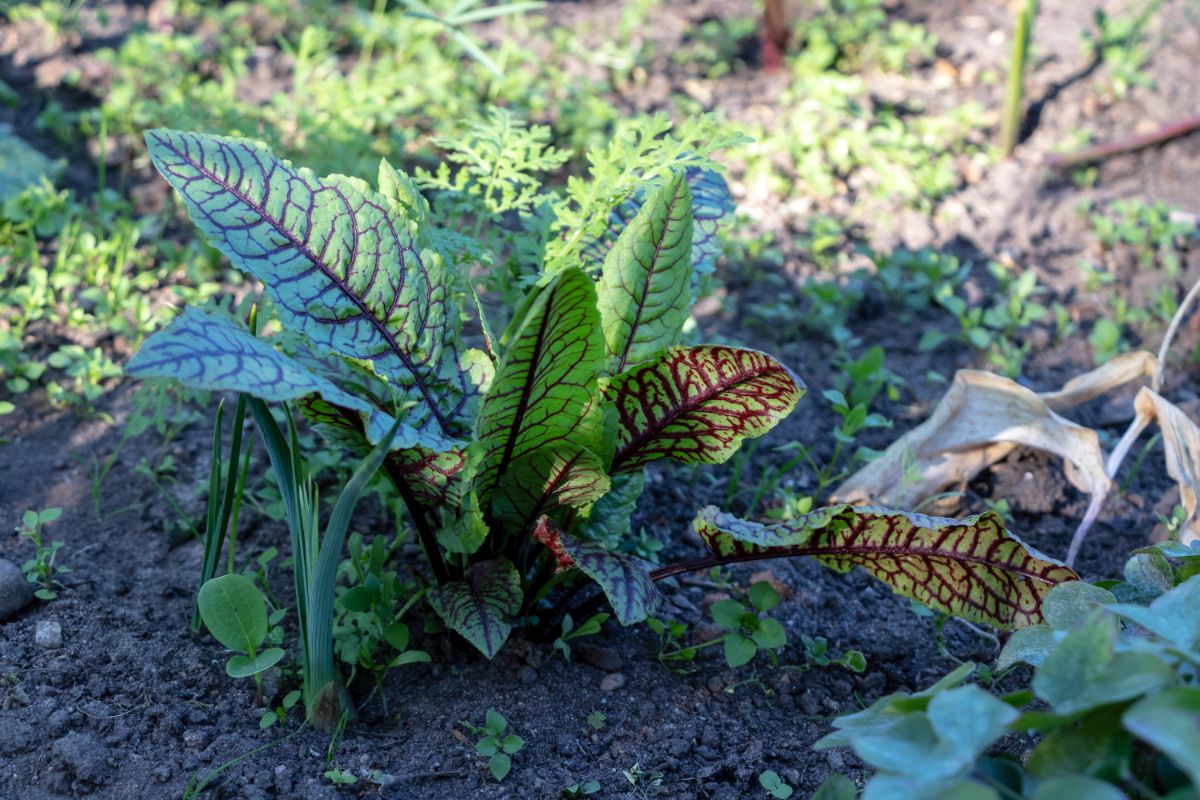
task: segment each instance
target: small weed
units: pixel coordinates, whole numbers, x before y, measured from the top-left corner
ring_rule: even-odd
[[[785,800],[793,795],[794,789],[780,778],[778,774],[771,770],[767,770],[760,774],[758,778],[760,786],[767,791],[770,796],[779,800]]]
[[[553,643],[553,649],[562,653],[564,660],[571,661],[571,648],[570,641],[599,633],[603,624],[610,615],[606,613],[597,613],[578,626],[575,626],[571,615],[567,614],[563,617],[560,634]]]
[[[358,778],[349,771],[340,769],[328,769],[323,774],[324,777],[336,786],[350,786],[358,783]]]
[[[521,750],[526,744],[521,737],[505,733],[508,727],[508,722],[499,712],[489,709],[486,715],[485,725],[481,728],[462,720],[461,724],[474,734],[483,736],[475,746],[476,754],[488,757],[488,769],[499,783],[509,774],[512,764],[511,756]]]
[[[590,728],[594,731],[598,732],[603,730],[606,724],[607,716],[602,712],[598,710],[593,710],[588,715],[586,720]]]
[[[56,563],[58,551],[65,545],[60,541],[54,541],[47,545],[43,543],[42,536],[46,525],[58,519],[62,512],[61,508],[54,507],[38,511],[28,510],[24,513],[22,526],[17,529],[19,536],[28,540],[35,548],[35,556],[22,564],[22,570],[29,581],[39,587],[35,592],[35,596],[39,599],[47,601],[58,598],[57,590],[63,586],[58,580],[58,576],[70,573],[70,569]]]
[[[561,797],[565,800],[572,800],[576,798],[588,797],[599,794],[602,789],[602,785],[597,781],[593,779],[571,785],[562,789]]]
[[[775,664],[777,658],[774,652],[786,645],[786,633],[779,621],[764,615],[780,603],[780,598],[776,590],[767,581],[759,581],[752,585],[748,592],[748,603],[743,603],[731,598],[718,601],[711,608],[712,619],[727,632],[723,638],[725,659],[729,667],[735,668],[750,662],[760,649],[766,650]]]

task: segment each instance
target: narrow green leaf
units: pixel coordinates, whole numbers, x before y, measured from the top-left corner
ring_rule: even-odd
[[[501,558],[472,565],[463,581],[454,581],[429,590],[430,604],[446,625],[460,634],[489,659],[494,657],[509,635],[514,617],[519,612],[523,598],[518,571],[508,559]]]
[[[803,383],[774,358],[757,351],[710,345],[671,348],[655,359],[614,378],[605,392],[616,406],[618,420],[616,449],[610,473],[633,470],[659,458],[669,458],[685,463],[720,463],[731,457],[744,439],[762,436],[790,412],[805,391]]]
[[[1042,622],[1041,601],[1056,584],[1079,579],[1071,569],[1026,547],[1017,537],[1007,531],[999,514],[991,512],[959,520],[931,517],[913,513],[843,504],[824,508],[785,523],[763,524],[739,519],[709,506],[699,512],[693,526],[714,555],[733,561],[773,557],[812,556],[841,573],[859,565],[899,593],[936,610],[1004,628],[1024,627]]]
[[[505,338],[509,342],[477,420],[477,439],[481,458],[474,486],[484,510],[488,509],[496,486],[514,464],[550,443],[561,452],[571,454],[583,449],[594,450],[598,443],[602,421],[598,402],[598,380],[603,358],[603,345],[599,329],[594,282],[578,269],[561,272],[540,292],[516,330]]]
[[[685,175],[681,171],[652,194],[633,220],[624,230],[605,260],[598,288],[598,303],[608,352],[617,373],[649,359],[661,350],[677,343],[691,306],[692,197]]]

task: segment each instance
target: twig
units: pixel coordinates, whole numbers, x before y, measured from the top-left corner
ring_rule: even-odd
[[[1106,143],[1083,148],[1072,153],[1047,155],[1044,162],[1047,167],[1058,169],[1074,167],[1102,160],[1112,156],[1131,152],[1168,141],[1188,134],[1200,129],[1200,114],[1169,124],[1151,132],[1117,139]]]

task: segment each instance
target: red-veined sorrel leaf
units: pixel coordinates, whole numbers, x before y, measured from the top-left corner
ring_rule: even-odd
[[[463,386],[456,353],[444,354],[449,327],[458,320],[447,299],[448,279],[441,255],[421,245],[419,225],[402,217],[400,207],[358,180],[336,175],[323,178],[274,157],[265,146],[250,141],[158,129],[145,133],[149,151],[156,168],[183,197],[195,224],[232,263],[263,281],[286,328],[304,334],[320,352],[331,352],[371,362],[378,373],[408,393],[416,405],[407,413],[411,426],[427,435],[426,445],[435,450],[446,449],[447,439],[461,433],[456,417],[469,402],[470,388]]]
[[[701,510],[693,525],[717,558],[733,561],[773,557],[812,556],[841,573],[860,565],[901,595],[917,600],[930,608],[1002,628],[1017,628],[1042,622],[1041,601],[1055,584],[1079,579],[1071,569],[1031,549],[1006,530],[1000,514],[992,512],[957,520],[884,509],[839,505],[812,512],[793,521],[767,525],[739,519],[710,506]]]
[[[481,455],[474,487],[485,510],[489,508],[494,489],[513,465],[548,445],[568,457],[582,449],[593,450],[598,442],[602,420],[597,398],[599,373],[603,360],[603,344],[599,329],[594,282],[578,269],[562,272],[540,291],[514,330],[504,335],[508,345],[477,418],[477,441]],[[545,486],[549,476],[541,476],[539,480]],[[524,514],[529,508],[509,509]]]
[[[578,508],[589,505],[605,495],[611,485],[600,457],[586,449],[563,451],[547,446],[515,461],[498,484],[493,506],[498,516],[521,530],[525,530],[541,515],[559,506]]]
[[[685,463],[720,463],[732,456],[743,439],[761,436],[792,410],[805,391],[803,383],[775,359],[761,352],[715,345],[672,347],[655,360],[614,378],[607,389],[618,414],[617,445],[610,473],[633,470],[659,458],[670,458]]]
[[[661,599],[644,561],[633,556],[611,552],[596,544],[582,541],[563,533],[551,519],[542,515],[535,526],[534,537],[548,548],[555,558],[560,570],[575,566],[598,583],[604,592],[621,624],[627,625],[642,621],[655,611]]]
[[[494,657],[509,635],[514,617],[518,614],[523,600],[519,573],[508,559],[501,558],[474,564],[468,569],[465,580],[451,582],[429,589],[430,604],[446,625],[460,634],[488,658]]]
[[[633,221],[626,227],[605,259],[598,287],[598,305],[608,352],[614,363],[614,371],[621,372],[628,366],[644,362],[666,347],[677,343],[690,309],[692,217],[691,192],[682,172],[650,195]]]
[[[732,221],[735,205],[727,184],[723,177],[712,169],[694,166],[686,169],[684,173],[692,194],[693,231],[690,262],[695,275],[702,275],[712,273],[722,250],[718,232]],[[599,236],[586,238],[581,248],[584,255],[597,265],[602,264],[620,235],[641,210],[645,196],[640,192],[632,198],[621,203],[610,213],[608,225]]]
[[[359,430],[365,428],[372,443],[377,442],[391,429],[394,420],[390,413],[343,389],[325,375],[311,369],[310,365],[276,350],[265,340],[255,337],[229,317],[189,307],[165,328],[147,341],[126,366],[127,374],[137,377],[163,377],[175,379],[190,387],[202,390],[243,392],[273,403],[312,397],[326,407],[339,407],[354,420],[359,412],[366,416],[367,423],[358,420]],[[402,424],[394,439],[400,447],[413,446],[424,438],[418,432]]]

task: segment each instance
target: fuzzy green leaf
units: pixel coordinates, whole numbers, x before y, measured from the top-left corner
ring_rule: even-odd
[[[559,274],[537,294],[515,329],[505,336],[508,345],[477,419],[477,439],[481,463],[474,485],[483,508],[487,509],[498,483],[514,464],[549,445],[569,459],[581,450],[595,450],[600,436],[602,419],[598,402],[598,379],[603,359],[603,343],[600,335],[594,282],[576,268]]]
[[[1193,687],[1174,687],[1142,700],[1125,712],[1123,719],[1126,729],[1168,756],[1182,770],[1187,774],[1195,786],[1200,786],[1200,689]]]
[[[193,220],[210,242],[237,266],[263,281],[286,328],[305,335],[320,353],[332,352],[366,361],[413,400],[407,421],[425,434],[452,437],[461,433],[457,419],[473,393],[461,374],[452,342],[457,317],[448,300],[448,279],[441,254],[422,246],[418,222],[405,219],[403,209],[358,180],[336,175],[322,178],[273,156],[265,146],[250,141],[158,129],[145,133],[153,165],[183,197]]]
[[[508,559],[502,558],[475,564],[468,570],[465,580],[451,582],[431,589],[429,593],[430,604],[446,625],[460,634],[489,659],[494,657],[509,635],[514,618],[519,612],[523,600],[519,573]]]
[[[1041,601],[1056,584],[1079,579],[1071,569],[1026,547],[1020,540],[1005,529],[1001,516],[994,512],[957,520],[884,509],[841,505],[824,508],[785,523],[763,524],[739,519],[710,506],[700,511],[693,526],[714,555],[734,561],[769,557],[812,556],[841,573],[859,565],[899,593],[936,610],[1003,628],[1024,627],[1042,622]]]
[[[608,352],[617,373],[649,359],[661,350],[677,343],[691,304],[692,197],[685,175],[681,172],[654,192],[631,223],[625,228],[605,260],[598,288],[598,303]]]
[[[616,448],[610,472],[631,471],[659,458],[669,458],[685,463],[721,463],[734,454],[743,439],[761,437],[790,412],[805,391],[803,383],[775,359],[758,351],[711,345],[671,348],[654,360],[614,378],[606,391],[616,406],[618,423]]]

